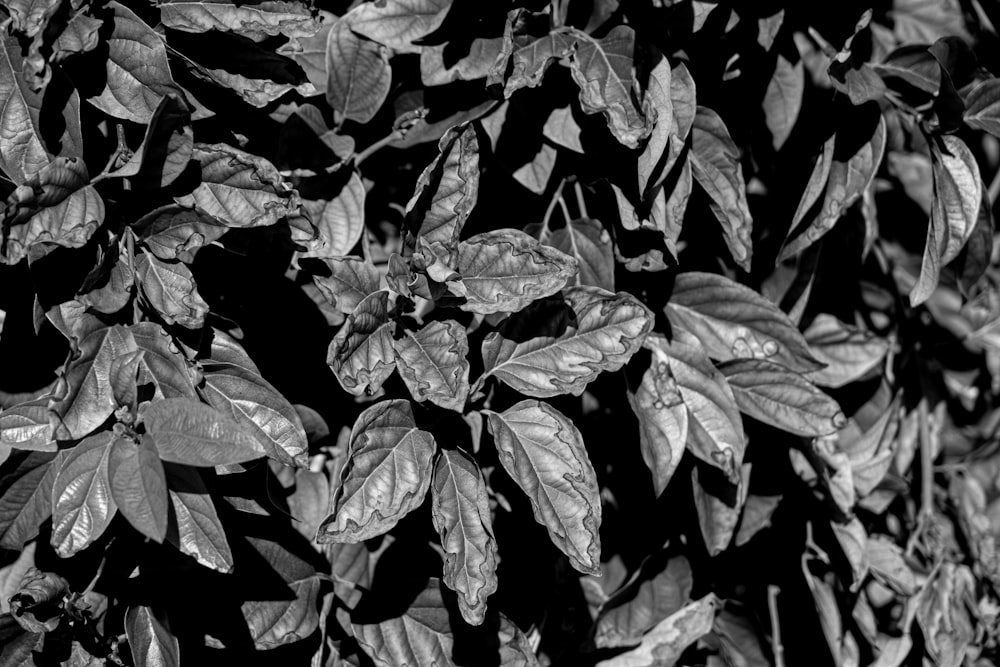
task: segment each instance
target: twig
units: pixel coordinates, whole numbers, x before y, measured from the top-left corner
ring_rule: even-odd
[[[933,456],[928,418],[928,408],[926,398],[918,403],[919,444],[921,455],[921,515],[926,519],[931,517],[933,513]]]
[[[549,225],[552,214],[562,198],[562,190],[567,179],[563,178],[555,190],[552,198],[549,203],[543,217],[542,228],[538,239],[543,242],[546,240],[549,234]],[[568,224],[569,219],[565,220]],[[563,207],[565,203],[563,199]]]
[[[568,206],[561,192],[560,192],[557,198],[557,201],[564,218],[566,224],[568,227],[572,219],[572,217],[568,209]]]
[[[999,167],[989,186],[987,192],[988,200],[992,209],[993,205],[994,206],[1000,193],[1000,169]]]
[[[578,180],[573,182],[580,218],[589,218],[588,210],[586,204],[583,194],[583,189]]]
[[[783,650],[777,602],[777,598],[780,592],[779,586],[774,585],[768,585],[768,606],[772,630],[771,644],[775,662],[775,667],[784,667]]]

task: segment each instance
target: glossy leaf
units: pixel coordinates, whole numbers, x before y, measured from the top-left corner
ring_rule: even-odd
[[[48,399],[44,397],[13,406],[0,412],[0,445],[22,450],[55,452],[57,448],[54,437],[54,428],[48,409]]]
[[[111,446],[114,438],[110,431],[89,437],[82,441],[69,451],[63,460],[55,479],[52,490],[52,533],[50,541],[57,554],[64,558],[71,556],[87,547],[102,535],[109,525],[117,510],[117,504],[110,488],[108,465]]]
[[[728,361],[720,369],[726,377],[741,411],[754,418],[792,433],[807,437],[814,437],[833,434],[847,422],[837,403],[801,375],[793,372],[780,365],[766,360],[754,359]]]
[[[307,37],[315,33],[318,26],[305,6],[295,2],[278,1],[258,4],[237,4],[222,0],[167,0],[159,4],[161,22],[168,28],[193,33],[204,33],[210,31],[231,31],[257,42],[279,35],[290,37]]]
[[[108,465],[108,475],[110,482],[110,492],[123,516],[142,534],[157,542],[162,542],[166,536],[169,505],[165,474],[157,449],[149,438],[144,438],[139,444],[125,438],[116,438],[110,446]]]
[[[396,365],[413,398],[419,402],[427,400],[444,408],[461,412],[469,392],[469,364],[466,358],[469,349],[465,329],[453,320],[431,322],[418,331],[404,330],[401,338],[393,341],[396,357]]]
[[[719,275],[697,272],[686,272],[678,275],[665,312],[672,323],[681,326],[697,336],[710,357],[722,361],[744,358],[767,358],[798,372],[809,372],[821,368],[821,364],[810,354],[806,341],[788,317],[770,301],[750,289]]]
[[[485,411],[501,464],[530,500],[535,520],[547,528],[551,540],[569,559],[572,566],[582,573],[598,573],[600,569],[600,528],[602,509],[597,479],[579,430],[562,413],[545,403],[535,400],[524,400],[501,413]]]
[[[218,410],[197,401],[183,398],[173,398],[152,402],[141,415],[147,434],[151,436],[161,460],[193,466],[209,467],[246,462],[264,455],[264,448],[243,426]]]
[[[1000,79],[991,78],[985,81],[974,88],[965,99],[966,107],[964,121],[972,128],[986,131],[995,136],[1000,136]]]
[[[230,572],[233,567],[233,555],[222,524],[203,480],[195,469],[168,465],[166,467],[173,520],[168,527],[167,540],[185,554],[195,559],[199,564],[222,573]]]
[[[313,280],[320,291],[332,305],[345,315],[350,315],[366,297],[378,291],[380,278],[378,270],[369,262],[360,258],[347,256],[330,258],[326,261],[326,265],[330,270],[331,276],[315,276]]]
[[[134,664],[149,667],[179,667],[180,650],[179,641],[156,616],[149,606],[131,606],[125,614],[125,630]]]
[[[588,384],[602,371],[611,371],[620,369],[638,349],[652,325],[652,313],[628,293],[613,294],[594,287],[567,288],[562,296],[541,301],[507,320],[498,331],[488,335],[483,343],[484,377],[494,376],[524,394],[537,397],[549,397],[567,393],[581,395]]]
[[[351,432],[349,457],[330,514],[321,526],[316,539],[321,542],[359,542],[386,533],[404,516],[422,503],[431,483],[432,460],[436,447],[433,435],[416,427],[410,403],[404,400],[389,400],[374,405],[359,416]]]
[[[395,323],[389,316],[389,295],[387,291],[379,291],[365,297],[358,305],[329,345],[327,361],[344,390],[354,395],[373,394],[379,390],[382,384],[392,373],[396,365],[392,334]]]
[[[187,266],[176,261],[170,262],[159,259],[150,252],[144,249],[135,259],[135,272],[145,299],[167,324],[177,324],[190,329],[198,329],[203,326],[209,307],[197,290],[193,276]]]
[[[158,324],[151,322],[143,322],[131,326],[129,330],[136,342],[137,347],[144,352],[139,368],[139,382],[143,384],[153,384],[156,398],[172,398],[183,397],[194,398],[196,394],[192,373],[183,355],[169,334]]]
[[[414,43],[433,32],[440,26],[452,4],[452,0],[385,0],[385,2],[362,3],[345,16],[352,30],[390,48],[394,51],[404,53],[420,52],[421,47]]]
[[[469,624],[478,625],[484,622],[487,597],[497,590],[497,544],[492,532],[492,522],[485,482],[477,464],[460,450],[441,451],[435,466],[432,484],[432,518],[446,555],[443,582],[458,594],[459,606],[463,617]]]
[[[358,34],[352,28],[352,21],[346,16],[335,21],[329,30],[326,53],[326,99],[339,118],[364,123],[369,122],[381,108],[389,92],[392,78],[392,71],[389,62],[389,52],[385,47]]]
[[[319,232],[319,236],[322,243],[319,248],[303,253],[303,257],[317,257],[327,259],[347,255],[360,239],[365,229],[365,219],[364,215],[366,194],[364,186],[357,172],[353,172],[337,196],[328,201],[304,202],[305,207]]]
[[[0,547],[17,551],[24,549],[26,542],[37,536],[41,525],[52,514],[52,491],[55,480],[65,454],[57,454],[34,452],[20,454],[15,452],[9,459],[0,480]]]

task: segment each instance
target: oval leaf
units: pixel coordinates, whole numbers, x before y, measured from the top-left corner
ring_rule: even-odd
[[[348,254],[361,238],[364,228],[364,211],[366,191],[359,175],[355,170],[350,176],[346,183],[335,198],[329,201],[306,202],[305,206],[314,220],[322,242],[317,249],[304,253],[302,257],[332,258]]]
[[[110,449],[114,436],[108,431],[85,439],[66,453],[52,487],[52,532],[50,540],[53,547],[61,557],[66,558],[84,549],[104,533],[118,509],[110,487],[108,468]]]
[[[810,351],[817,359],[826,364],[826,367],[808,374],[809,379],[820,386],[839,388],[867,375],[870,371],[882,362],[889,350],[889,342],[863,329],[847,325],[831,315],[823,313],[817,316],[806,330],[804,336],[808,343]]]
[[[152,402],[141,415],[147,434],[151,435],[162,460],[194,466],[209,467],[246,462],[263,456],[265,452],[260,443],[238,423],[214,408],[194,400],[183,398],[173,398]]]
[[[111,447],[108,464],[111,494],[123,516],[140,532],[156,542],[163,542],[167,530],[168,496],[164,469],[154,444],[146,437],[138,444],[123,438],[116,438]]]
[[[461,412],[469,392],[469,364],[466,358],[469,348],[465,329],[454,320],[431,322],[418,331],[405,330],[401,338],[393,342],[396,354],[397,367],[413,398],[419,402],[427,400],[444,408]]]
[[[395,52],[410,53],[420,52],[421,48],[413,43],[434,31],[440,26],[452,4],[452,0],[385,0],[381,2],[361,3],[345,16],[352,30],[390,48]]]
[[[327,38],[326,61],[327,80],[326,85],[326,98],[338,118],[364,123],[369,122],[382,106],[390,90],[392,71],[389,62],[389,53],[384,46],[358,35],[352,28],[351,22],[345,16],[333,22]]]

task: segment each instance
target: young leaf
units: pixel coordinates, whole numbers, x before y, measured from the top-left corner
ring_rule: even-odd
[[[232,227],[242,228],[272,225],[284,216],[296,213],[299,208],[298,194],[284,183],[279,172],[271,163],[264,159],[225,144],[196,144],[192,156],[201,165],[201,182],[195,190],[189,194],[175,198],[176,203],[186,207],[199,209]]]
[[[681,656],[687,647],[711,631],[715,617],[718,602],[714,595],[710,594],[701,599],[691,602],[661,621],[646,634],[636,648],[609,659],[597,663],[598,667],[655,667],[659,665],[673,665]]]
[[[369,295],[361,301],[334,338],[328,349],[327,361],[344,390],[356,396],[366,393],[373,394],[379,390],[382,384],[392,373],[396,365],[392,334],[395,321],[388,316],[389,292],[382,290]]]
[[[719,368],[726,377],[741,411],[758,420],[795,434],[807,437],[813,437],[833,434],[847,422],[837,403],[801,375],[793,372],[780,365],[766,360],[754,359],[728,361]]]
[[[550,233],[542,242],[551,246],[577,260],[578,271],[572,283],[576,285],[588,285],[614,292],[614,247],[609,234],[599,221],[589,218],[581,218],[567,222],[565,226]]]
[[[190,329],[198,329],[203,326],[209,307],[199,294],[192,275],[187,266],[178,262],[167,262],[159,259],[144,248],[135,258],[135,272],[141,286],[142,292],[148,302],[167,324],[177,324]]]
[[[986,131],[995,136],[1000,136],[1000,79],[991,78],[976,86],[965,98],[966,109],[964,117],[964,121],[972,128]]]
[[[396,365],[413,398],[419,402],[427,400],[444,408],[461,412],[469,392],[469,364],[466,358],[469,348],[465,329],[454,320],[431,322],[418,331],[404,330],[402,338],[393,341],[396,357]]]
[[[485,619],[487,597],[496,591],[497,546],[492,531],[492,523],[485,481],[476,463],[460,450],[441,451],[435,466],[432,484],[432,517],[446,555],[443,582],[459,595],[459,605],[463,618],[472,625],[481,625]]]
[[[156,448],[147,436],[138,444],[126,438],[116,438],[110,447],[108,470],[111,495],[123,516],[142,534],[157,542],[163,542],[167,532],[168,498],[165,473]]]
[[[384,46],[360,36],[353,31],[350,20],[345,16],[334,21],[328,32],[326,54],[326,98],[339,119],[368,123],[381,107],[389,93],[392,76],[388,50]]]
[[[562,413],[545,403],[535,400],[524,400],[501,413],[485,411],[501,464],[530,500],[536,521],[545,526],[553,543],[566,554],[574,568],[585,573],[600,573],[600,528],[602,509],[596,474],[591,464],[580,432]]]
[[[331,513],[320,527],[316,541],[355,543],[375,537],[391,530],[401,518],[421,504],[430,485],[432,473],[432,460],[436,447],[433,435],[416,427],[411,404],[404,400],[388,400],[370,407],[359,416],[351,432],[349,460],[345,466],[342,481],[334,500]]]
[[[398,53],[415,53],[421,51],[422,47],[413,43],[433,32],[440,26],[452,4],[452,0],[387,0],[383,2],[361,3],[345,16],[352,30],[390,48]]]
[[[52,534],[50,540],[53,547],[61,557],[66,558],[84,549],[103,534],[117,510],[117,504],[111,492],[108,471],[109,452],[114,436],[109,432],[104,432],[85,439],[68,451],[60,467],[52,489]]]
[[[541,301],[506,320],[499,330],[488,335],[483,342],[484,377],[494,376],[523,394],[542,398],[567,393],[581,395],[588,384],[602,371],[614,371],[622,367],[640,346],[653,321],[651,311],[626,292],[614,294],[593,287],[566,288],[562,296]]]
[[[822,364],[812,357],[805,340],[789,318],[772,303],[754,291],[719,275],[697,272],[687,272],[677,275],[666,313],[672,324],[679,325],[691,332],[701,341],[710,357],[722,361],[743,358],[768,358],[798,372],[806,373],[821,368]]]
[[[364,212],[366,191],[359,175],[354,171],[336,197],[328,201],[304,202],[318,230],[322,245],[315,250],[303,253],[302,257],[315,257],[327,259],[347,255],[360,239],[364,231]]]
[[[802,104],[805,85],[805,76],[803,62],[799,58],[794,64],[780,54],[777,57],[774,73],[768,85],[763,102],[766,125],[772,136],[772,144],[775,150],[780,150],[790,135],[798,117]]]
[[[52,514],[52,491],[55,480],[65,455],[65,450],[57,454],[34,452],[20,453],[14,452],[6,463],[5,469],[0,477],[0,541],[1,548],[17,551],[23,550],[26,543],[37,536],[41,525]]]
[[[173,398],[152,402],[141,415],[147,434],[151,435],[161,460],[193,466],[209,467],[247,462],[264,455],[264,450],[260,443],[238,423],[217,410],[200,402],[184,398]]]
[[[325,263],[331,272],[330,276],[314,276],[313,280],[323,295],[343,314],[350,315],[365,298],[379,289],[380,274],[377,268],[369,262],[360,258],[347,256],[330,258]]]
[[[149,606],[131,606],[125,614],[125,630],[134,664],[161,667],[179,667],[180,648],[178,639],[160,621]]]
[[[476,235],[459,244],[457,267],[464,288],[467,301],[460,306],[462,310],[485,314],[519,311],[535,300],[552,295],[564,287],[577,271],[577,261],[563,253],[542,244],[521,231],[509,229],[502,229]]]
[[[199,211],[172,205],[168,205],[154,210],[135,223],[133,228],[139,238],[154,256],[165,261],[178,260],[188,263],[193,262],[196,252],[201,248],[218,239],[227,231],[228,227],[210,216]]]
[[[753,222],[746,198],[746,187],[740,163],[740,152],[721,118],[713,110],[699,106],[692,127],[692,144],[690,156],[694,177],[710,197],[712,210],[722,226],[726,242],[734,259],[740,267],[749,272],[751,267],[752,251],[751,235]]]
[[[307,7],[299,3],[284,1],[242,5],[233,3],[208,0],[168,0],[159,5],[161,22],[168,28],[193,33],[203,33],[215,30],[223,32],[231,31],[257,42],[279,35],[290,37],[307,37],[313,35],[318,28]]]
[[[194,558],[199,564],[222,573],[231,572],[233,565],[233,555],[222,524],[204,482],[196,469],[168,464],[165,468],[168,479],[169,492],[174,519],[168,527],[167,540],[185,554]]]

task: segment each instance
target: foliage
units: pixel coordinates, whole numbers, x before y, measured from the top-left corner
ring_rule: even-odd
[[[980,667],[1000,660],[1000,572],[996,434],[1000,402],[1000,260],[994,246],[993,210],[1000,188],[1000,11],[981,0],[862,3],[734,3],[697,0],[353,0],[234,2],[227,0],[9,0],[1,7],[0,276],[0,664],[111,664],[513,665],[934,665]]]

